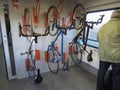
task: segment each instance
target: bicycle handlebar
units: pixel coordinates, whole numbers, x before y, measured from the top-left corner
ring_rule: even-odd
[[[103,20],[104,15],[99,15],[102,17],[97,20],[97,24],[101,23]]]
[[[19,32],[22,36],[27,37],[31,37],[42,36],[46,36],[48,34],[38,34],[40,33],[33,32],[29,35],[25,34],[22,32],[22,28],[23,28],[20,23],[18,23],[19,25]]]
[[[100,15],[100,18],[96,21],[94,21],[86,22],[88,27],[93,28],[93,25],[96,24],[97,25],[103,21],[103,19],[104,15]],[[91,26],[88,24],[93,24]]]
[[[98,24],[102,22],[104,15],[99,15],[101,16],[97,21],[93,21],[87,22],[86,23]]]

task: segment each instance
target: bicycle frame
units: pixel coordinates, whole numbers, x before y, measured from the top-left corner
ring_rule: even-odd
[[[59,29],[56,36],[54,42],[53,40],[49,46],[48,47],[48,51],[47,49],[48,55],[48,59],[47,63],[50,71],[54,74],[56,74],[59,70],[59,62],[62,61],[63,66],[63,70],[66,71],[66,70],[69,71],[69,59],[66,60],[68,61],[64,61],[65,59],[63,55],[64,54],[63,49],[63,45],[64,33],[65,35],[67,30],[65,29]],[[59,51],[55,48],[55,44],[57,40],[61,35],[61,50]],[[57,26],[56,27],[58,30]]]
[[[40,69],[36,67],[35,57],[33,56],[32,52],[35,52],[32,50],[32,45],[35,40],[35,43],[37,43],[37,36],[34,39],[32,39],[32,41],[30,42],[30,46],[29,46],[28,51],[25,52],[24,53],[21,53],[21,55],[24,55],[27,54],[27,58],[25,59],[25,64],[26,64],[26,71],[28,72],[28,75],[30,78],[32,76],[34,77],[32,79],[34,83],[37,83],[38,84],[38,83],[41,83],[43,79],[40,74]],[[35,71],[37,72],[37,77],[36,77],[36,74]],[[33,74],[31,75],[31,73]],[[34,79],[34,80],[33,79]]]
[[[58,32],[58,33],[54,41],[51,42],[51,45],[49,45],[51,49],[55,51],[57,54],[58,57],[59,55],[59,60],[60,62],[63,58],[63,54],[62,56],[63,52],[63,41],[64,35],[62,34],[64,34],[63,30],[60,29]],[[54,48],[55,44],[55,43],[60,35],[61,35],[61,51],[60,52]]]
[[[85,25],[80,31],[73,39],[72,42],[77,42],[80,44],[82,43],[78,42],[79,37],[79,35],[80,37],[83,31],[83,36],[81,37],[80,38],[85,46],[84,47],[84,51],[86,48],[86,46],[89,32],[90,29],[93,29],[94,24],[98,25],[98,24],[102,22],[104,15],[99,15],[101,16],[96,22],[90,21],[92,22],[87,22],[86,20]],[[86,39],[85,36],[85,31],[87,28],[86,35]],[[89,25],[90,24],[92,25]]]

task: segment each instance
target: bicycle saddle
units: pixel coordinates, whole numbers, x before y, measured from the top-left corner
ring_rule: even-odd
[[[37,78],[35,79],[35,83],[38,84],[42,83],[43,79],[41,75],[40,74],[40,69],[38,69],[37,72]]]

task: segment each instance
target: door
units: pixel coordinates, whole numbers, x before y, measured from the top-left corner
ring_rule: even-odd
[[[11,28],[9,14],[9,5],[8,4],[4,4],[4,15],[5,21],[6,31],[7,35],[6,33],[7,37],[6,35],[7,39],[8,43],[7,42],[8,46],[9,54],[10,58],[10,62],[11,66],[12,76],[16,75],[15,64],[14,55],[13,48],[12,37]]]
[[[7,71],[6,68],[7,70],[6,65],[4,54],[4,51],[2,38],[2,34],[1,27],[1,22],[0,25],[0,82],[5,81],[3,80],[7,80],[8,75],[7,77]]]
[[[16,78],[16,70],[15,66],[14,53],[13,46],[12,37],[11,28],[9,27],[11,27],[10,23],[9,12],[9,5],[7,4],[3,4],[2,7],[4,8],[0,8],[0,11],[2,11],[0,15],[1,22],[0,20],[1,27],[1,32],[2,36],[3,50],[4,58],[6,67],[7,75],[9,80],[12,79]]]

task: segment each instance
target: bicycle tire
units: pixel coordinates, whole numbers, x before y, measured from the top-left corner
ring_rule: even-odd
[[[44,32],[43,36],[47,36],[49,33],[49,27],[45,28],[45,34]]]
[[[85,23],[86,13],[83,5],[82,4],[78,4],[74,7],[73,12],[73,18],[75,23],[75,27],[73,27],[77,30],[82,30],[83,26],[84,28]]]
[[[32,17],[31,16],[28,8],[25,8],[24,13],[24,28],[27,33],[25,34],[31,34],[33,32],[32,29]]]
[[[49,32],[51,36],[55,36],[56,35],[58,31],[57,28],[53,28],[54,26],[53,27],[55,18],[57,21],[57,24],[59,24],[59,17],[57,9],[55,6],[50,6],[47,13],[47,17],[48,27],[47,27],[49,30]],[[53,14],[53,12],[54,12],[54,13]],[[56,16],[57,17],[55,17],[55,16]],[[52,29],[51,30],[51,28],[52,28]]]
[[[33,31],[31,30],[33,30],[32,25],[32,19],[28,8],[25,8],[24,13],[24,22],[23,20],[24,23],[23,28],[25,32],[25,35],[28,41],[32,40],[31,39],[30,34],[31,36]]]
[[[49,70],[54,74],[57,74],[59,70],[59,62],[54,60],[55,59],[55,55],[54,50],[50,48],[50,45],[48,48],[49,57],[47,58],[49,59],[47,63],[48,65]]]
[[[82,59],[82,51],[81,47],[79,43],[73,43],[72,46],[72,50],[71,57],[73,62],[77,65],[79,65],[81,63]]]

